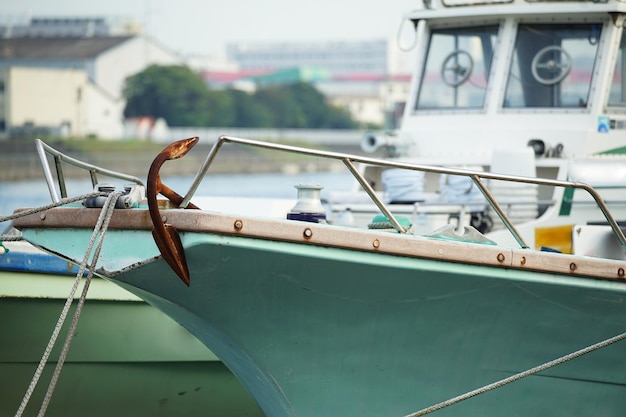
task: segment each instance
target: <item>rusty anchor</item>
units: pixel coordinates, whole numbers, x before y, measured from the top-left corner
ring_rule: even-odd
[[[185,253],[178,231],[171,225],[164,222],[161,216],[157,200],[158,193],[162,195],[178,206],[183,201],[183,197],[162,183],[160,178],[159,171],[161,167],[166,161],[181,158],[199,141],[198,136],[186,139],[177,141],[169,145],[153,160],[148,173],[146,195],[151,220],[153,225],[152,234],[160,253],[172,269],[186,285],[190,286],[190,275],[186,260]],[[187,208],[198,209],[195,205],[189,203]]]

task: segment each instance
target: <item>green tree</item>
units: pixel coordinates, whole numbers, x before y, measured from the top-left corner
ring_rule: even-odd
[[[256,101],[271,112],[272,118],[272,123],[273,127],[282,128],[299,128],[306,127],[306,116],[302,111],[297,101],[288,92],[286,86],[273,86],[260,89],[255,92],[253,96]]]
[[[223,127],[232,126],[237,126],[236,121],[236,109],[237,103],[235,97],[227,91],[219,90],[212,90],[207,88],[207,102],[205,111],[207,112],[206,116],[207,118],[203,126]]]
[[[325,97],[312,85],[307,83],[299,83],[261,88],[252,95],[236,89],[212,90],[207,87],[201,77],[185,66],[164,66],[152,65],[143,71],[128,78],[125,82],[123,93],[127,103],[124,112],[125,117],[151,116],[165,119],[170,126],[196,127],[255,127],[298,128],[355,128],[356,124],[347,111],[328,104]]]
[[[324,127],[334,129],[354,129],[359,127],[359,125],[352,117],[350,113],[347,109],[338,106],[330,105],[328,113],[326,123]]]
[[[328,123],[330,116],[330,108],[327,104],[325,96],[321,93],[312,85],[308,83],[300,82],[286,86],[287,93],[295,100],[301,112],[305,115],[306,121],[306,127],[311,128],[322,128],[329,127]]]
[[[234,113],[232,127],[255,127],[268,128],[272,127],[273,120],[271,111],[259,102],[249,93],[235,89],[229,89],[225,91],[231,96]]]
[[[332,105],[328,103],[325,96],[309,83],[299,82],[297,83],[265,88],[257,91],[255,98],[272,111],[274,126],[288,128],[353,128],[357,126],[348,111]]]
[[[125,82],[123,94],[127,102],[124,112],[125,117],[132,117],[148,115],[158,118],[163,118],[172,126],[205,126],[209,120],[211,113],[216,111],[220,106],[212,96],[201,78],[186,66],[164,66],[152,65],[143,71],[128,78]]]

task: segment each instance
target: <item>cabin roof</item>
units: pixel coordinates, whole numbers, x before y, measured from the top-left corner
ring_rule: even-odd
[[[422,4],[417,4],[417,8],[407,13],[404,17],[411,20],[456,18],[467,19],[472,17],[483,16],[503,17],[508,15],[531,16],[540,16],[556,14],[572,14],[587,15],[597,13],[626,13],[626,3],[620,0],[577,0],[571,1],[555,0],[422,0]]]

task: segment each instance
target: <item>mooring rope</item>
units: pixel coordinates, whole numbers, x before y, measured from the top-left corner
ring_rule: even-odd
[[[23,240],[23,237],[20,235],[9,235],[3,234],[5,235],[0,235],[0,242],[7,241],[19,241]]]
[[[90,267],[84,286],[71,326],[67,334],[65,343],[38,415],[40,417],[45,414],[69,349],[86,297],[89,286],[99,255],[103,240],[115,207],[115,203],[122,192],[110,193],[102,209],[83,259],[81,263],[72,288],[46,348],[29,386],[14,417],[20,417],[24,411],[42,374],[71,306],[76,291],[86,268],[89,263]],[[18,213],[20,215],[27,215],[42,211],[41,207]],[[88,260],[97,238],[99,238],[90,264]],[[63,204],[67,204],[68,200],[76,201],[87,197],[82,196],[66,200]],[[60,202],[47,206],[43,210],[57,206]],[[93,196],[93,193],[86,196]],[[100,195],[104,193],[94,193]]]
[[[534,374],[579,357],[591,352],[605,347],[622,340],[626,339],[626,332],[616,336],[579,350],[525,371],[516,374],[480,388],[466,393],[423,409],[414,413],[406,415],[405,417],[419,417],[460,402],[473,397],[479,395]]]
[[[22,211],[10,215],[0,216],[0,223],[12,220],[41,212],[46,210],[64,205],[89,198],[89,197],[106,196],[109,194],[102,192],[93,192],[74,197],[68,198],[64,198],[56,202],[46,205]],[[0,241],[18,241],[22,240],[22,237],[18,235],[4,234],[0,236]]]

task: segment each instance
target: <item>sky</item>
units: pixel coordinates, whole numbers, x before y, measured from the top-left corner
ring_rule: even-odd
[[[314,0],[310,1],[282,0],[105,0],[96,1],[75,0],[0,0],[0,17],[4,22],[8,18],[71,16],[76,17],[99,17],[130,18],[142,24],[148,34],[173,51],[185,55],[208,55],[224,53],[226,45],[230,43],[260,41],[265,42],[347,40],[395,39],[405,13],[419,6],[421,0]],[[404,31],[410,25],[404,24]]]

